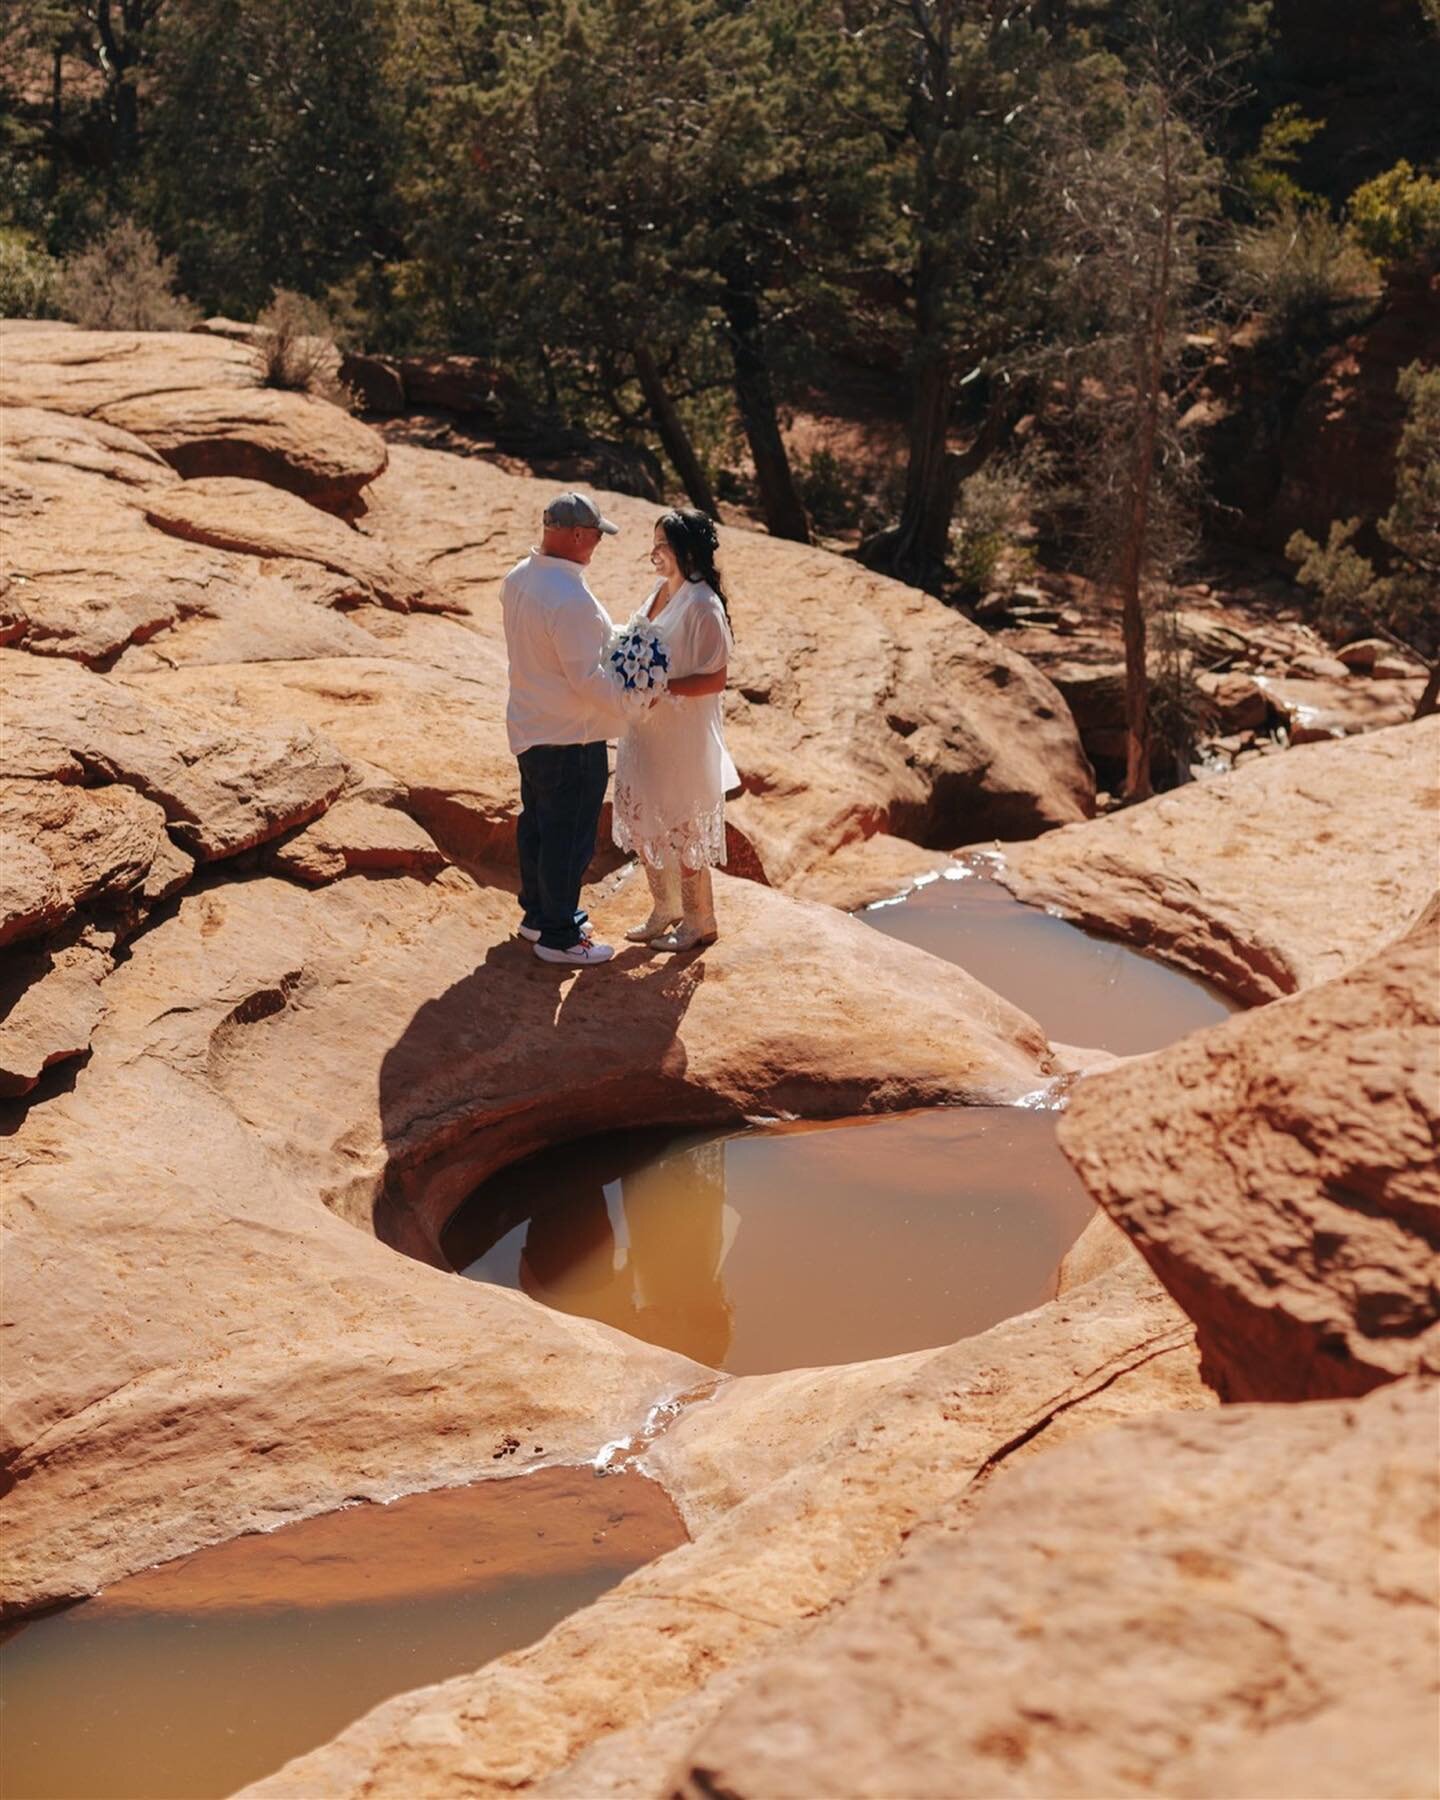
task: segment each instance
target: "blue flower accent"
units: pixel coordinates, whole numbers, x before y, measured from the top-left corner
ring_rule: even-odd
[[[658,638],[639,629],[621,634],[608,657],[617,679],[626,690],[650,691],[668,684],[669,657]]]

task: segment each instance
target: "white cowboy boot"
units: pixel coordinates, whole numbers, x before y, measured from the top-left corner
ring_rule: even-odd
[[[630,942],[645,943],[664,932],[681,917],[683,906],[680,871],[676,866],[654,867],[642,858],[641,865],[645,872],[652,896],[652,912],[644,922],[626,931],[624,935]]]
[[[718,925],[714,909],[713,888],[710,868],[706,866],[697,870],[683,869],[681,876],[683,910],[681,922],[677,928],[651,940],[652,948],[667,952],[680,952],[714,943],[718,936]]]

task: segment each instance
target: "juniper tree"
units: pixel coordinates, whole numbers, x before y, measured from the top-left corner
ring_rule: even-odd
[[[1175,421],[1174,386],[1185,333],[1196,326],[1204,293],[1201,248],[1216,213],[1219,172],[1195,124],[1211,103],[1211,72],[1156,34],[1147,54],[1125,67],[1097,58],[1051,110],[1058,290],[1072,315],[1067,358],[1077,441],[1074,450],[1084,501],[1082,525],[1092,571],[1120,603],[1126,662],[1126,797],[1141,798],[1150,792],[1151,736],[1148,700],[1147,607],[1186,545],[1186,500],[1195,474]]]

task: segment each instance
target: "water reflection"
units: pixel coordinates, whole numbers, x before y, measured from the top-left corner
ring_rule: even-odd
[[[712,1366],[747,1373],[865,1358],[950,1342],[1039,1303],[1050,1293],[1056,1263],[1090,1217],[1090,1202],[1055,1142],[1053,1116],[1010,1109],[961,1108],[895,1117],[724,1134],[625,1133],[557,1147],[504,1171],[472,1196],[446,1229],[442,1245],[452,1266],[471,1278],[517,1287],[558,1310],[595,1318]]]
[[[734,1315],[721,1270],[739,1221],[726,1203],[725,1142],[692,1135],[665,1141],[670,1154],[656,1161],[653,1144],[619,1136],[561,1148],[500,1177],[501,1205],[488,1215],[502,1227],[498,1241],[480,1247],[494,1232],[480,1211],[453,1224],[446,1234],[446,1252],[470,1276],[516,1286],[551,1307],[605,1320],[641,1339],[678,1350],[711,1367],[724,1366],[733,1338]],[[524,1224],[506,1231],[507,1221],[533,1205]]]
[[[1031,1015],[1053,1041],[1129,1054],[1161,1049],[1192,1030],[1218,1022],[1237,1010],[1237,1003],[1204,981],[1114,939],[1103,937],[1039,908],[1022,903],[985,871],[983,862],[959,862],[936,877],[925,877],[906,895],[862,909],[859,917],[880,931],[956,964]]]

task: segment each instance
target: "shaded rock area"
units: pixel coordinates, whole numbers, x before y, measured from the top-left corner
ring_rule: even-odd
[[[1407,1373],[1440,1374],[1440,1172],[1440,901],[1438,896],[1408,934],[1350,972],[1080,1086],[1060,1136],[1086,1183],[1197,1322],[1206,1378],[1229,1400],[1293,1400],[1353,1396]]]
[[[1357,734],[1411,721],[1424,688],[1426,670],[1392,643],[1351,654],[1348,646],[1336,651],[1299,616],[1299,591],[1280,578],[1257,579],[1238,571],[1176,589],[1169,598],[1178,648],[1193,670],[1197,719],[1194,759],[1178,770],[1158,733],[1152,742],[1152,774],[1165,786],[1192,776],[1201,780],[1299,745]],[[1124,651],[1119,613],[1111,599],[1077,573],[1044,571],[1010,591],[986,597],[975,610],[987,629],[1042,670],[1064,697],[1103,786],[1123,780],[1125,756]],[[1151,679],[1163,674],[1162,656],[1152,642]]]
[[[1082,923],[1153,949],[1247,1001],[1265,1001],[1313,984],[1358,963],[1408,924],[1433,892],[1440,817],[1440,719],[1433,718],[1340,743],[1318,744],[1168,794],[1093,823],[1048,834],[1034,843],[1005,846],[993,872],[1023,900],[1052,907]]]

